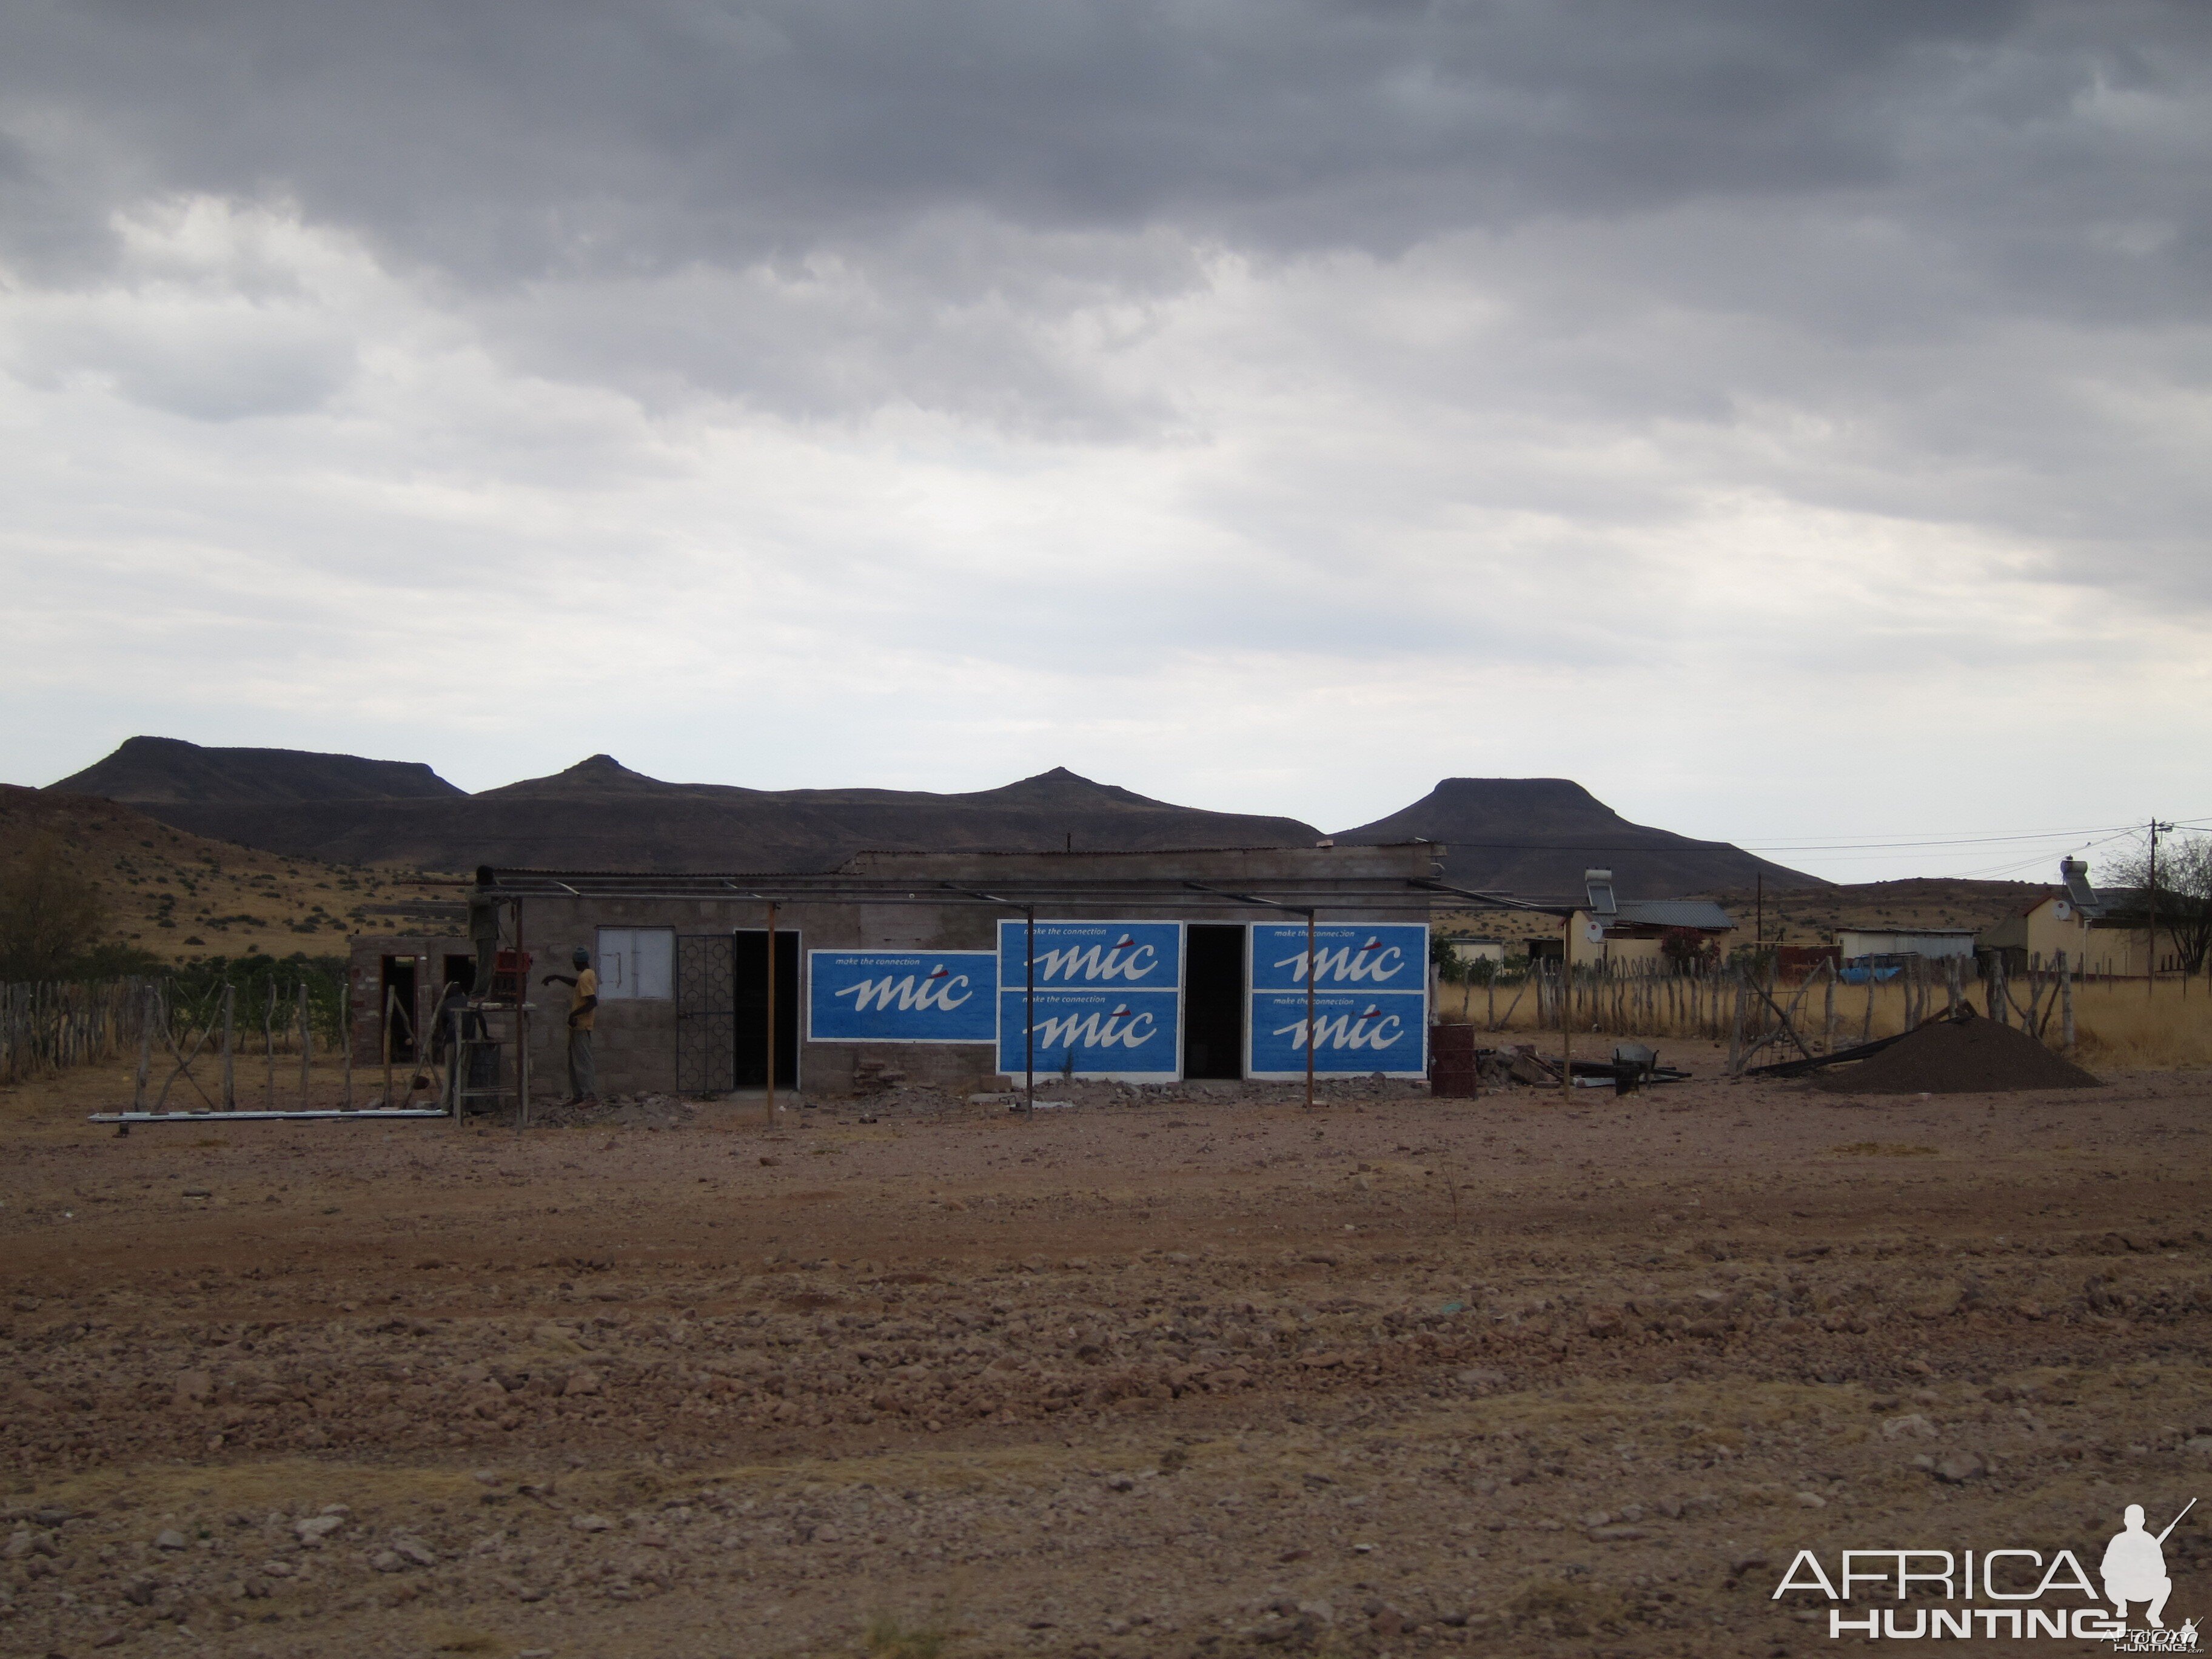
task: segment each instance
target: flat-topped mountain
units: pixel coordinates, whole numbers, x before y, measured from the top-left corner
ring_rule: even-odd
[[[51,786],[52,789],[140,805],[190,803],[270,804],[335,799],[456,798],[465,793],[424,764],[280,749],[204,747],[179,739],[140,735],[127,739],[101,761]]]
[[[1175,847],[1310,845],[1321,832],[1293,818],[1212,811],[1158,801],[1059,769],[995,789],[957,794],[867,788],[773,791],[659,781],[599,754],[559,773],[467,795],[425,768],[278,750],[201,750],[161,739],[133,739],[106,760],[52,787],[53,790],[106,795],[193,833],[335,864],[380,863],[464,872],[479,864],[618,870],[819,871],[865,850],[1139,850]],[[394,783],[424,779],[434,787],[402,795]]]
[[[1580,893],[1585,868],[1610,867],[1620,895],[1631,897],[1666,896],[1751,885],[1758,875],[1776,888],[1824,887],[1822,879],[1763,860],[1729,843],[1698,841],[1627,821],[1570,779],[1446,778],[1422,799],[1381,819],[1336,835],[1341,843],[1371,844],[1420,838],[1445,844],[1446,879],[1457,885],[1532,896]]]

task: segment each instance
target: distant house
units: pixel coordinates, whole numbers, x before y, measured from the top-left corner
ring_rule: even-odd
[[[2090,919],[2064,890],[2051,890],[2007,918],[1981,932],[1976,941],[1978,952],[2002,956],[2008,973],[2056,966],[2061,955],[2079,971],[2087,971],[2094,942]]]
[[[2068,858],[2061,863],[2062,886],[2052,889],[1978,936],[1978,950],[2002,956],[2008,972],[2055,969],[2061,952],[2077,974],[2096,976],[2139,977],[2146,974],[2150,951],[2150,918],[2145,895],[2137,888],[2092,888],[2085,863]],[[2180,963],[2169,938],[2160,944],[2158,967],[2160,972],[2179,971]]]
[[[1455,961],[1463,966],[1480,962],[1502,963],[1509,953],[1509,945],[1504,939],[1494,937],[1461,934],[1446,936],[1442,942]]]
[[[1977,936],[1973,928],[1859,928],[1837,930],[1836,941],[1844,963],[1917,957],[1934,960],[1954,957],[1970,958],[1974,955]]]
[[[1735,928],[1734,920],[1719,904],[1708,899],[1614,900],[1611,909],[1577,909],[1571,921],[1576,963],[1586,964],[1601,962],[1613,966],[1657,962],[1663,958],[1662,943],[1668,934],[1679,930],[1696,934],[1707,943],[1717,943]]]

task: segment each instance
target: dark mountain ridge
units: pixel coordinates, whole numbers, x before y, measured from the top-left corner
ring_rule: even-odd
[[[138,738],[52,789],[117,799],[194,834],[326,862],[465,872],[478,864],[619,870],[822,871],[865,850],[1116,850],[1312,845],[1321,832],[1291,817],[1212,811],[1167,803],[1057,769],[989,790],[946,793],[873,788],[769,790],[655,780],[599,753],[558,773],[466,794],[424,766],[278,750],[204,749],[179,740]],[[1823,884],[1735,848],[1630,823],[1569,780],[1445,779],[1421,802],[1334,838],[1352,844],[1423,839],[1444,844],[1448,878],[1459,884],[1533,895],[1577,892],[1588,866],[1610,866],[1625,896],[1660,896],[1747,884],[1758,874],[1777,887]]]
[[[487,864],[619,870],[820,871],[866,850],[1146,850],[1175,847],[1310,845],[1321,832],[1293,818],[1210,811],[1156,800],[1059,769],[993,790],[958,793],[857,788],[774,791],[658,781],[599,754],[556,774],[468,794],[435,780],[447,794],[398,796],[386,775],[310,763],[350,759],[271,750],[202,750],[175,755],[166,739],[159,769],[137,761],[137,739],[52,789],[105,795],[192,833],[334,864],[380,863],[459,872]],[[318,798],[299,793],[317,778],[328,792]]]
[[[1826,886],[1820,878],[1765,860],[1729,843],[1702,842],[1631,823],[1570,779],[1445,778],[1426,796],[1395,813],[1335,836],[1339,842],[1372,844],[1422,839],[1444,844],[1445,879],[1457,885],[1532,896],[1579,894],[1585,868],[1608,867],[1623,897],[1668,896],[1750,884],[1757,876],[1778,889]]]

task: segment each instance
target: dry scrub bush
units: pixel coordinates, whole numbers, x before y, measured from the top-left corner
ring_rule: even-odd
[[[864,1650],[869,1659],[940,1659],[946,1650],[951,1632],[936,1621],[913,1623],[890,1613],[879,1613],[868,1618],[863,1634]]]

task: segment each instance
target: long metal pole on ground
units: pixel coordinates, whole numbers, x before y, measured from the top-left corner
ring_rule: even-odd
[[[775,1111],[775,970],[776,967],[775,932],[778,906],[771,901],[767,906],[766,1087],[766,1120],[770,1127],[774,1126]]]
[[[1308,945],[1305,965],[1307,1002],[1305,1023],[1305,1106],[1309,1110],[1315,1105],[1315,1054],[1316,1040],[1316,910],[1308,909]]]
[[[1035,911],[1033,907],[1025,910],[1025,986],[1024,1033],[1025,1065],[1024,1105],[1025,1114],[1034,1115],[1034,1060],[1035,1031],[1034,1003],[1035,990],[1034,972],[1035,955],[1034,945]]]

